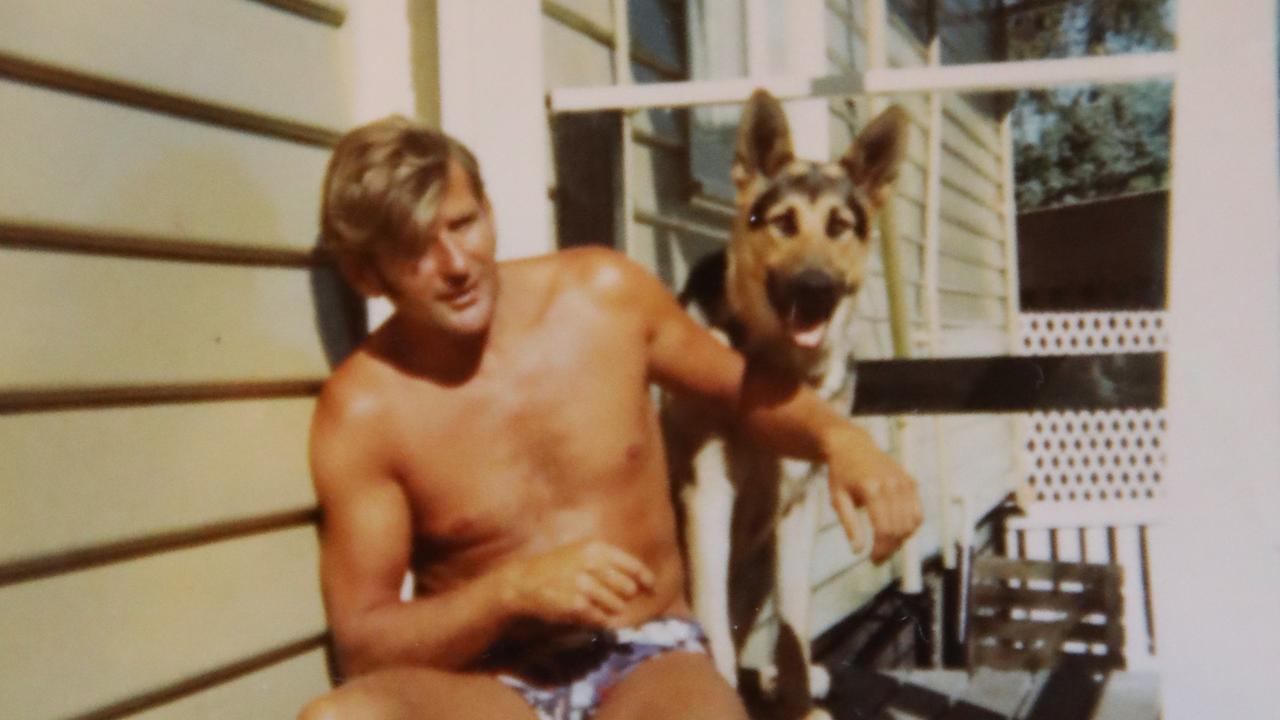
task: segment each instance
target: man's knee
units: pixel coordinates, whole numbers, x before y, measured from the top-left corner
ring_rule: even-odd
[[[387,720],[394,717],[392,710],[385,701],[358,687],[345,686],[337,689],[310,702],[300,712],[297,720]]]
[[[681,720],[748,720],[747,712],[738,694],[722,677],[706,655],[676,652],[645,661],[611,691],[597,716],[598,720],[629,720],[648,717],[677,718]]]

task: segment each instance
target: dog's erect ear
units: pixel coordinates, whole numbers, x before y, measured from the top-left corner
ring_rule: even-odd
[[[891,185],[897,176],[899,166],[905,155],[907,142],[906,134],[908,121],[905,111],[899,105],[892,105],[866,126],[853,142],[840,162],[855,184],[864,190],[877,208],[887,201]]]
[[[782,106],[773,96],[763,89],[757,89],[744,107],[738,132],[737,144],[731,178],[740,190],[758,175],[770,176],[793,160],[794,156],[788,123]]]

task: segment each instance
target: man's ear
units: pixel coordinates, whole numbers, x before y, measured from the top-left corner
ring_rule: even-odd
[[[906,153],[908,119],[905,111],[898,105],[891,105],[862,130],[841,159],[841,163],[854,183],[866,193],[876,208],[882,207],[889,197],[890,187],[897,176],[899,167]]]
[[[380,275],[372,264],[372,259],[361,253],[346,253],[340,252],[335,254],[335,260],[341,274],[355,291],[368,298],[379,297],[387,293]]]
[[[771,176],[794,159],[793,149],[787,120],[781,104],[769,93],[762,89],[757,89],[745,105],[739,127],[734,161],[731,173],[735,184],[740,191],[758,176]]]

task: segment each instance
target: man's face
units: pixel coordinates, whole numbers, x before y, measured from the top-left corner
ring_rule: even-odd
[[[388,296],[400,314],[459,336],[473,336],[485,332],[490,325],[496,300],[497,286],[495,251],[495,236],[490,208],[475,196],[468,175],[457,163],[451,162],[445,190],[421,250],[412,253],[376,252],[376,263]]]

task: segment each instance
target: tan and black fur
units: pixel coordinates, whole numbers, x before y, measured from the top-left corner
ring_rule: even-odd
[[[851,403],[849,328],[855,297],[867,270],[874,217],[885,203],[904,151],[906,118],[901,108],[890,107],[861,132],[839,161],[825,164],[796,159],[782,105],[765,91],[757,89],[743,110],[733,170],[737,209],[729,245],[698,263],[680,295],[688,310],[758,366],[808,384],[846,413]],[[672,398],[663,407],[674,488],[681,507],[694,610],[706,628],[721,672],[736,683],[736,656],[771,580],[781,622],[776,671],[781,715],[798,717],[810,710],[810,685],[808,635],[809,563],[818,510],[814,479],[822,469],[770,455],[729,428],[715,426],[694,407]],[[776,543],[773,554],[766,551],[770,538]]]

